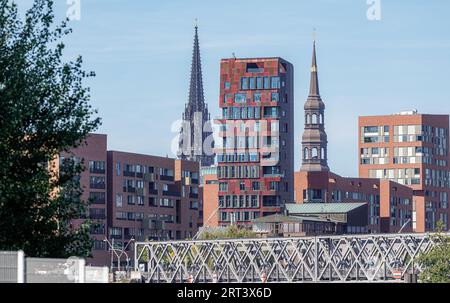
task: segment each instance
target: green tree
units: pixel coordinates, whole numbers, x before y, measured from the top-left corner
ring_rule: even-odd
[[[251,230],[246,228],[239,227],[234,225],[230,225],[223,229],[213,230],[209,231],[207,230],[199,234],[198,240],[203,240],[224,239],[228,239],[251,238],[255,238],[256,234]]]
[[[23,249],[27,255],[47,257],[87,256],[92,246],[92,241],[89,236],[89,221],[85,221],[79,226],[70,224],[86,212],[87,201],[82,201],[79,178],[83,165],[67,157],[58,169],[58,155],[83,144],[89,132],[95,131],[100,123],[95,110],[89,105],[90,97],[89,88],[84,86],[84,79],[95,75],[83,70],[81,57],[69,62],[63,62],[64,45],[61,40],[72,31],[68,27],[67,20],[55,25],[52,0],[35,0],[32,6],[23,16],[19,15],[17,4],[10,0],[0,0],[0,250],[14,250]]]
[[[444,225],[442,221],[438,221],[436,229],[437,233],[431,236],[432,238],[437,244],[428,252],[419,256],[417,262],[422,266],[423,270],[420,274],[419,278],[421,282],[436,283],[450,283],[450,237],[444,234]]]

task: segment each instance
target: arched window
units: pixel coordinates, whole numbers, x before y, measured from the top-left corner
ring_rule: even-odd
[[[317,118],[317,114],[312,114],[312,124],[317,124],[318,123]]]
[[[315,146],[313,149],[312,147],[311,158],[314,159],[318,159],[318,150]]]
[[[321,150],[321,159],[326,159],[325,148],[322,147]]]
[[[323,124],[323,114],[320,114],[319,117],[319,123],[322,124]]]
[[[311,122],[309,113],[308,115],[307,113],[305,118],[306,124],[310,124]]]
[[[305,148],[304,151],[304,159],[307,160],[309,159],[309,152],[308,148]]]

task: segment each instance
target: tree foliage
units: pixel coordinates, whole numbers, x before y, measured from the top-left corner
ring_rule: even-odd
[[[444,234],[444,225],[442,221],[437,221],[437,233],[432,236],[433,241],[437,243],[428,253],[422,254],[418,257],[418,263],[422,266],[423,270],[419,277],[420,281],[424,282],[433,283],[450,283],[450,237]]]
[[[203,240],[224,239],[228,239],[251,238],[255,238],[256,234],[251,230],[246,228],[240,227],[234,225],[230,225],[223,229],[212,230],[208,231],[208,230],[204,231],[199,234],[199,240]]]
[[[64,257],[72,255],[87,256],[93,244],[89,237],[89,222],[85,221],[80,226],[72,225],[73,220],[79,218],[86,210],[87,202],[82,201],[79,175],[82,170],[82,163],[66,160],[59,166],[58,160],[54,161],[61,152],[70,153],[70,149],[83,144],[87,135],[98,127],[100,120],[96,115],[96,111],[89,105],[90,97],[89,89],[83,85],[84,79],[95,75],[82,69],[82,58],[78,57],[74,61],[64,62],[63,57],[64,45],[61,40],[71,32],[66,20],[57,25],[54,24],[53,2],[49,0],[35,0],[31,8],[22,17],[18,12],[17,4],[9,0],[0,0],[0,250],[14,250],[23,249],[28,256]]]

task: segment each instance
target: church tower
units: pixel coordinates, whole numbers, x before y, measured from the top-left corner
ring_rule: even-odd
[[[324,117],[325,105],[320,96],[319,89],[316,54],[316,43],[314,38],[313,47],[313,51],[309,95],[304,106],[305,120],[304,132],[302,138],[302,162],[301,171],[330,171],[327,162],[327,137],[324,125]]]
[[[212,151],[214,144],[212,133],[212,128],[210,120],[210,116],[206,103],[205,105],[202,77],[201,61],[198,34],[198,27],[196,24],[195,28],[194,43],[191,70],[190,86],[188,103],[185,105],[185,109],[182,116],[183,122],[180,133],[178,157],[183,160],[189,160],[199,162],[201,166],[210,166],[214,164],[214,155]]]

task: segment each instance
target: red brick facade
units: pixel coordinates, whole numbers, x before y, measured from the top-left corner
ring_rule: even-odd
[[[415,209],[414,216],[414,229],[418,232],[435,230],[437,221],[442,220],[448,229],[448,218],[449,214],[448,197],[450,193],[449,180],[450,175],[449,137],[449,115],[437,115],[419,114],[415,112],[406,112],[394,115],[359,117],[359,176],[393,180],[409,186],[414,192],[413,205]]]
[[[288,62],[280,58],[254,58],[252,59],[222,59],[221,64],[219,105],[222,111],[222,119],[215,121],[221,125],[220,136],[224,141],[223,148],[217,148],[219,191],[219,225],[228,225],[233,219],[238,224],[249,224],[252,219],[279,212],[283,204],[292,201],[293,197],[293,117],[293,66]]]

